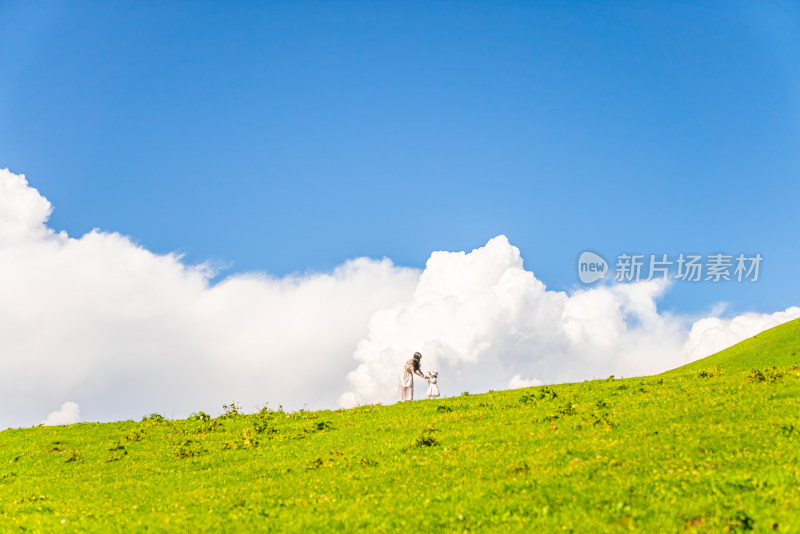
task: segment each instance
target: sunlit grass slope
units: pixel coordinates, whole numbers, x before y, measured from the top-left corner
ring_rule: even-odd
[[[792,322],[674,374],[643,378],[602,380],[385,406],[367,406],[351,410],[288,413],[269,411],[243,416],[232,410],[220,417],[168,421],[154,416],[141,421],[0,431],[0,531],[13,532],[204,532],[323,532],[367,530],[377,532],[745,532],[800,532],[800,370],[786,354],[797,352],[797,325]]]
[[[731,371],[741,371],[764,367],[785,367],[800,363],[800,319],[796,319],[760,333],[727,349],[669,372],[668,374],[678,374],[695,372],[704,369],[711,369],[715,367]]]

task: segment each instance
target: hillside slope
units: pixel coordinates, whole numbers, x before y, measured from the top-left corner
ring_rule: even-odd
[[[745,371],[753,368],[774,367],[782,368],[800,363],[800,319],[796,319],[760,333],[720,352],[665,373],[664,375],[689,373],[698,372],[703,369],[711,369],[715,367],[729,371]]]
[[[0,433],[0,531],[53,532],[336,532],[366,529],[376,532],[498,532],[539,530],[545,532],[800,532],[800,367],[787,365],[786,351],[798,328],[794,324],[746,342],[745,348],[706,359],[697,373],[686,367],[674,375],[556,385],[386,406],[374,405],[348,410],[286,413],[266,410],[247,416],[232,408],[216,419],[200,414],[186,420],[166,420],[155,415],[140,421],[7,430]],[[709,361],[720,366],[708,373]]]

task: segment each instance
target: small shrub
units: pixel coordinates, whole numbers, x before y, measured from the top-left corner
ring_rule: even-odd
[[[453,411],[452,407],[445,405],[441,405],[437,406],[437,412],[440,413],[452,412]]]
[[[538,398],[541,400],[550,400],[554,399],[558,397],[556,391],[548,387],[545,387],[538,391]]]
[[[144,417],[143,416],[142,422],[164,423],[168,420],[165,417],[160,414],[156,413],[152,413],[148,415]]]
[[[766,381],[766,376],[762,370],[758,369],[751,369],[751,372],[748,378],[748,381],[753,382],[762,382]]]
[[[345,454],[343,452],[337,449],[332,449],[327,458],[318,457],[309,464],[306,469],[308,470],[317,469],[321,467],[332,466],[336,462],[337,458],[342,456]],[[366,460],[362,458],[360,462],[363,465],[376,465],[377,462],[370,464],[370,460]]]
[[[273,434],[279,432],[271,424],[270,420],[266,420],[261,418],[257,418],[253,424],[253,428],[256,433],[263,434]]]
[[[470,393],[466,391],[465,391],[463,392],[462,392],[460,396],[465,397],[470,396]]]
[[[604,426],[610,428],[614,426],[610,419],[609,413],[604,412],[599,414],[593,413],[589,421],[593,426]]]
[[[202,411],[198,411],[198,412],[193,413],[189,416],[188,420],[193,421],[208,421],[211,419],[210,415]]]
[[[140,441],[145,437],[146,431],[144,427],[139,427],[141,428],[136,429],[131,433],[125,436],[126,441]]]
[[[121,450],[121,452],[117,454],[113,455],[106,460],[105,463],[109,463],[121,460],[125,458],[129,451],[125,450]]]
[[[327,430],[332,428],[332,424],[330,422],[326,421],[321,421],[317,422],[314,428],[318,431],[322,431]]]
[[[256,414],[262,419],[271,419],[275,418],[275,417],[278,412],[274,412],[269,409],[265,406]]]
[[[415,440],[414,446],[419,447],[429,447],[438,445],[438,440],[434,437],[432,433],[428,432],[424,432],[424,433],[417,437]]]
[[[739,531],[743,532],[750,531],[754,530],[755,520],[751,517],[744,511],[738,511],[731,521],[729,523],[729,527],[734,531]]]
[[[317,469],[324,466],[325,464],[324,460],[319,457],[314,460],[312,460],[306,470],[310,470]]]
[[[576,414],[577,405],[575,404],[568,403],[560,407],[558,411],[560,415],[566,416],[570,416]]]
[[[245,428],[242,434],[241,444],[242,448],[253,448],[257,447],[259,443],[256,434],[253,429]]]
[[[767,368],[763,370],[759,369],[752,369],[750,374],[748,377],[748,381],[752,383],[762,382],[767,383],[775,383],[783,377],[783,373],[773,366],[772,369]]]
[[[221,423],[219,420],[215,419],[211,419],[211,420],[205,422],[204,429],[204,431],[213,431],[221,427],[222,427]]]
[[[223,418],[235,418],[242,415],[241,406],[233,402],[232,403],[223,405],[223,414],[219,417]]]
[[[720,370],[716,366],[712,369],[708,370],[701,370],[698,374],[698,378],[711,378],[719,375],[720,374]]]
[[[206,450],[202,448],[200,443],[191,439],[185,439],[174,446],[174,456],[181,459],[194,457],[199,455]]]

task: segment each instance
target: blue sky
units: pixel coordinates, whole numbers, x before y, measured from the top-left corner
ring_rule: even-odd
[[[257,270],[280,276],[293,272],[326,271],[355,256],[390,257],[396,264],[421,267],[433,250],[470,250],[503,233],[520,249],[527,267],[552,289],[577,288],[575,262],[581,250],[596,250],[612,260],[619,253],[760,253],[765,258],[759,283],[678,284],[662,299],[664,309],[693,313],[727,301],[731,311],[774,311],[798,303],[797,199],[800,195],[800,8],[790,3],[482,2],[320,3],[1,2],[0,15],[0,166],[22,174],[55,206],[50,226],[78,236],[96,227],[129,235],[150,251],[181,251],[189,263],[211,260],[231,266],[221,274]]]

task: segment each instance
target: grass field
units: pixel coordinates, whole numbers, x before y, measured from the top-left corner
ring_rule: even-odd
[[[267,410],[242,416],[233,405],[215,419],[201,413],[187,420],[164,420],[156,415],[141,421],[6,430],[0,433],[0,530],[11,532],[143,531],[226,532],[272,531],[483,532],[527,531],[558,532],[800,532],[800,344],[800,321],[792,321],[699,362],[653,377],[597,380],[387,406],[374,405],[348,410],[286,413]]]

